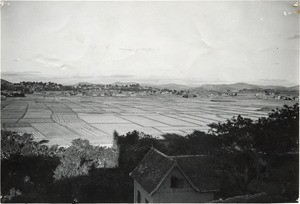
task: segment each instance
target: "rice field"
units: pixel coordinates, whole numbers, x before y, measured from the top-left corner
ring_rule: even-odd
[[[11,131],[19,132],[20,134],[29,133],[38,141],[44,139],[49,140],[49,145],[57,144],[61,146],[69,146],[73,140],[78,138],[87,139],[94,145],[103,145],[108,146],[112,145],[113,132],[116,131],[120,134],[125,134],[135,129],[162,139],[164,134],[175,134],[184,136],[191,133],[195,130],[208,131],[209,129],[208,124],[215,122],[222,122],[235,116],[240,115],[244,117],[248,117],[254,120],[260,117],[265,117],[269,115],[267,111],[285,105],[283,104],[291,105],[296,103],[292,101],[276,100],[275,99],[263,100],[248,96],[207,98],[183,98],[176,96],[172,96],[124,97],[120,98],[116,97],[74,97],[29,95],[24,98],[2,98],[1,103],[1,129]]]
[[[82,120],[75,114],[68,114],[70,115],[64,114],[54,114],[56,115],[52,115],[51,118],[57,123],[79,123],[84,121]]]

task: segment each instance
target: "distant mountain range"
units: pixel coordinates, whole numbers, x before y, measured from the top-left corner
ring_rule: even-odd
[[[281,86],[277,86],[269,85],[271,86],[256,85],[244,83],[236,83],[234,84],[206,84],[199,86],[192,86],[176,84],[169,84],[155,85],[147,84],[147,86],[150,86],[162,89],[164,88],[169,89],[182,90],[191,89],[189,90],[208,91],[224,91],[231,90],[229,91],[236,90],[244,90],[242,89],[251,90],[266,90],[271,89],[269,90],[294,91],[299,91],[299,86],[287,87]]]
[[[237,83],[233,84],[206,84],[195,88],[195,89],[199,89],[210,91],[216,91],[239,90],[237,91],[245,89],[248,90],[265,90],[269,89],[273,90],[290,91],[299,91],[299,86],[288,87],[280,86],[268,86],[256,85],[244,83]]]
[[[166,89],[175,90],[173,89],[178,90],[184,90],[194,88],[191,86],[183,85],[179,84],[175,84],[172,83],[168,84],[155,85],[151,84],[142,84],[140,85],[146,86],[150,86],[155,88],[164,89],[164,88]]]
[[[77,83],[73,85],[70,86],[78,87],[80,85],[92,85],[92,83],[86,82],[81,82]]]
[[[115,85],[122,86],[123,85],[124,86],[125,85],[138,84],[137,82],[115,82],[110,85]]]

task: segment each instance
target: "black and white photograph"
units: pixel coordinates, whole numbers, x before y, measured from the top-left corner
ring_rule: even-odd
[[[0,203],[299,203],[299,64],[300,0],[251,0],[139,1],[112,1],[8,0],[1,0],[1,194]]]

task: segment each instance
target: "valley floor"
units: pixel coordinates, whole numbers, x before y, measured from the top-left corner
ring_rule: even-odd
[[[49,145],[57,144],[61,146],[69,146],[72,140],[79,138],[88,139],[92,144],[97,145],[110,146],[112,143],[112,137],[114,130],[120,134],[124,134],[130,131],[137,130],[161,139],[166,134],[172,134],[185,135],[197,130],[208,131],[209,127],[207,125],[214,122],[221,122],[238,115],[254,119],[267,116],[270,111],[277,107],[282,107],[284,104],[291,105],[296,101],[290,101],[271,99],[266,100],[258,99],[252,94],[246,94],[233,97],[228,96],[210,97],[184,98],[179,96],[169,95],[137,97],[91,97],[35,95],[28,95],[24,98],[2,98],[1,103],[1,127],[3,130],[14,131],[21,133],[32,133],[36,140],[49,139]]]

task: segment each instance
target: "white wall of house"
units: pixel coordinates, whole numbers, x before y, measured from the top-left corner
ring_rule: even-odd
[[[198,192],[192,188],[192,187],[177,167],[175,167],[166,178],[161,185],[157,191],[152,195],[153,199],[153,202],[165,203],[167,202],[174,203],[183,202],[187,203],[192,202],[208,202],[214,200],[214,194],[213,192],[203,193]],[[182,182],[182,186],[179,188],[171,188],[171,177],[174,176],[178,178],[179,179],[183,179]]]
[[[140,192],[141,196],[141,203],[146,203],[146,199],[147,199],[149,203],[153,203],[154,202],[152,197],[149,196],[148,192],[144,190],[141,186],[142,185],[139,185],[134,179],[134,203],[138,203],[137,196],[138,198],[138,191]]]
[[[187,203],[191,203],[208,202],[214,200],[214,192],[201,193],[195,190],[186,179],[177,167],[175,167],[166,178],[154,194],[150,197],[148,192],[144,190],[140,184],[134,180],[134,202],[138,204],[138,190],[141,195],[141,203],[145,203],[147,199],[148,203],[180,203],[182,202]],[[171,177],[175,177],[182,180],[182,184],[180,188],[171,188]]]

